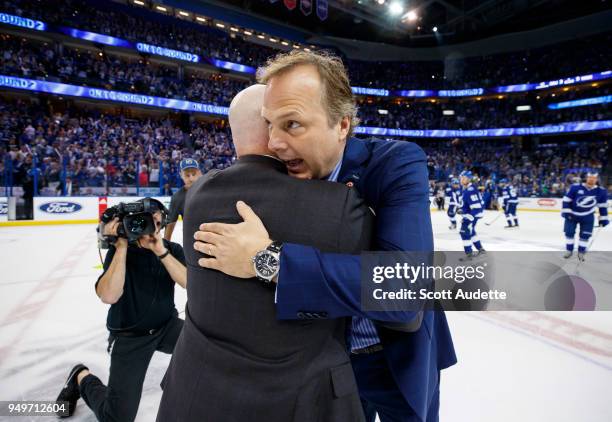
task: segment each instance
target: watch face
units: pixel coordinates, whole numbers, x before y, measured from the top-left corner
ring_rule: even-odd
[[[270,253],[266,251],[261,251],[255,258],[255,269],[259,276],[266,278],[272,277],[278,269],[279,264],[279,260],[275,256]]]

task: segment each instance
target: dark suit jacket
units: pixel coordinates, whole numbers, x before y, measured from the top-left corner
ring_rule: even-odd
[[[190,188],[186,200],[184,226],[184,242],[188,273],[188,301],[184,327],[162,385],[164,391],[158,417],[158,422],[177,421],[302,422],[321,421],[354,422],[363,420],[362,410],[345,342],[345,318],[302,321],[279,321],[276,316],[274,283],[267,284],[255,279],[237,279],[217,271],[200,268],[196,260],[204,256],[192,248],[194,233],[202,222],[239,223],[241,219],[235,208],[236,200],[242,200],[251,206],[264,223],[272,239],[311,245],[329,252],[357,254],[369,248],[372,219],[371,213],[353,189],[341,184],[315,180],[299,180],[287,176],[284,163],[269,157],[251,155],[242,158],[230,168],[203,177]]]

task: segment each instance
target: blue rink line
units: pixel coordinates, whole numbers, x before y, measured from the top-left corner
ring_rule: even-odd
[[[591,363],[602,368],[612,372],[612,366],[607,365],[596,360],[590,358],[574,351],[570,349],[563,347],[555,343],[545,339],[541,337],[535,336],[517,328],[515,328],[481,317],[475,315],[471,312],[467,313],[463,313],[469,317],[477,319],[488,323],[514,332],[548,345],[558,350],[563,351],[581,359]]]

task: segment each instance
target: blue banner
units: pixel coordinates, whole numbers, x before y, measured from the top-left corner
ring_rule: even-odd
[[[472,89],[450,90],[442,90],[438,91],[437,96],[442,97],[457,97],[476,96],[481,95],[485,92],[484,88],[470,88]]]
[[[141,52],[146,53],[158,55],[185,61],[194,62],[196,63],[200,61],[200,57],[196,54],[191,53],[172,49],[148,44],[144,43],[136,43],[136,49]]]
[[[210,59],[210,63],[219,68],[221,68],[240,72],[254,74],[256,73],[256,69],[252,67],[240,64],[230,62],[216,59]]]
[[[152,96],[81,86],[0,75],[0,87],[71,96],[125,103],[191,112],[228,116],[228,107],[219,106],[182,100]],[[497,128],[473,130],[427,130],[393,129],[378,127],[355,127],[355,133],[379,136],[439,138],[472,137],[502,137],[526,135],[539,135],[574,132],[581,132],[612,129],[612,119],[611,120],[597,121],[574,122],[536,127],[502,128]]]
[[[97,88],[44,81],[0,75],[0,87],[2,87],[54,94],[79,97],[125,103],[200,113],[220,115],[224,116],[228,115],[228,107],[219,106],[183,100],[151,96],[139,94],[117,91],[113,91]]]
[[[399,91],[395,91],[392,93],[400,97],[432,97],[436,96],[436,91],[430,90],[403,90]]]
[[[47,26],[44,22],[4,13],[0,13],[0,23],[11,25],[34,30],[43,31],[47,31]]]
[[[311,14],[312,10],[312,0],[300,0],[300,9],[305,16],[309,16]]]
[[[107,45],[121,47],[129,48],[133,48],[133,44],[126,40],[114,37],[107,35],[86,31],[68,27],[60,27],[59,30],[63,33],[71,37],[76,38]]]
[[[606,95],[608,96],[603,96],[583,99],[577,100],[568,101],[556,103],[552,103],[548,105],[548,109],[560,109],[577,107],[594,105],[601,104],[612,103],[612,95]]]
[[[316,0],[316,13],[320,20],[326,20],[328,16],[328,0]]]
[[[605,130],[612,129],[612,120],[604,120],[606,121],[580,122],[575,122],[535,127],[503,128],[498,128],[471,130],[422,130],[400,129],[393,129],[377,127],[359,127],[355,128],[355,133],[379,136],[404,137],[435,138],[454,138],[503,137],[527,135],[538,135]]]
[[[381,96],[388,97],[389,95],[389,91],[385,89],[370,88],[360,87],[351,87],[353,93],[357,95],[362,95]]]
[[[612,70],[608,70],[603,72],[572,77],[568,77],[544,82],[520,84],[515,85],[501,86],[494,88],[495,92],[502,93],[522,92],[526,91],[543,89],[569,85],[612,78]]]

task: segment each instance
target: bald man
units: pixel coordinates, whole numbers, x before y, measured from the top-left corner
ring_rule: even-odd
[[[202,254],[191,247],[185,247],[188,272],[188,303],[185,314],[185,324],[162,384],[163,394],[157,422],[219,421],[254,422],[357,422],[365,420],[345,341],[346,319],[325,319],[325,315],[308,312],[303,321],[277,321],[274,301],[276,284],[271,282],[272,274],[256,279],[247,280],[231,277],[217,271],[200,267],[198,261],[214,255],[213,249]],[[286,165],[269,151],[267,125],[261,115],[264,85],[254,85],[239,93],[230,104],[229,119],[238,161],[228,169],[207,173],[188,190],[185,207],[189,210],[184,221],[184,245],[193,245],[194,234],[201,223],[214,221],[237,223],[259,215],[273,240],[311,245],[329,252],[357,254],[369,247],[372,219],[370,212],[354,190],[342,184],[316,180],[302,180],[288,176]],[[264,274],[266,266],[279,252],[272,243],[259,265]],[[249,208],[237,200],[248,202]]]

